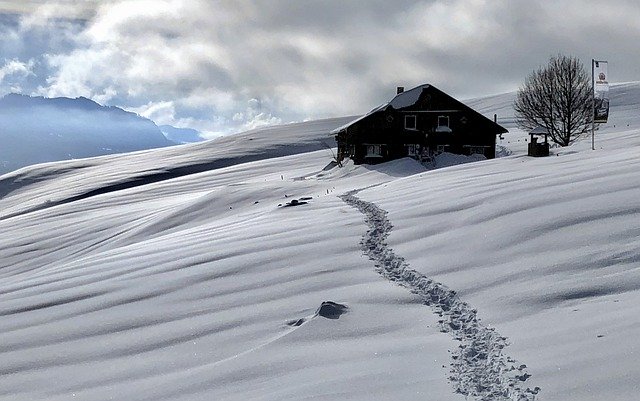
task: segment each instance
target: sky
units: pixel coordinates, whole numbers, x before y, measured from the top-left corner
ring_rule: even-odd
[[[563,54],[579,57],[588,69],[592,58],[608,61],[611,82],[640,81],[640,3],[636,0],[564,0],[560,1],[502,0],[287,0],[72,0],[58,1],[32,0],[0,1],[0,95],[11,92],[50,97],[88,97],[100,103],[134,111],[159,123],[198,129],[208,138],[271,124],[362,114],[394,97],[397,86],[413,87],[427,82],[461,100],[517,90],[529,73],[546,63],[552,55]]]

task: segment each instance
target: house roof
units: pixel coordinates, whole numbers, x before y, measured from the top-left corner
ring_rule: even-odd
[[[431,85],[425,84],[396,95],[390,102],[383,104],[373,109],[369,112],[331,131],[331,135],[336,134],[354,124],[379,111],[384,110],[389,106],[393,107],[395,109],[411,106],[417,102],[421,94],[423,89],[428,87]]]
[[[423,84],[412,89],[408,90],[396,95],[388,104],[394,108],[394,109],[398,109],[411,106],[415,104],[418,100],[424,89],[431,87],[427,84]]]
[[[389,103],[385,103],[373,109],[369,112],[333,130],[332,130],[330,134],[333,135],[338,133],[346,129],[350,126],[356,123],[377,112],[381,110],[385,110]]]
[[[362,116],[355,119],[331,131],[331,135],[334,135],[348,128],[358,122],[377,112],[385,110],[389,107],[397,110],[414,105],[419,99],[424,89],[431,89],[442,93],[460,104],[465,109],[487,120],[496,126],[497,130],[501,133],[509,132],[506,129],[454,98],[439,90],[435,87],[429,84],[424,84],[396,95],[392,100],[375,108]]]
[[[539,126],[538,126],[528,133],[536,135],[548,134],[548,130],[546,128]]]

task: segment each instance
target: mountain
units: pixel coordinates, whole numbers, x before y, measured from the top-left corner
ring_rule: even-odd
[[[200,132],[194,129],[186,128],[177,128],[170,125],[162,125],[158,127],[165,136],[170,141],[183,144],[188,143],[200,142],[205,140],[200,134]]]
[[[196,144],[27,167],[0,177],[0,233],[0,285],[0,400],[287,400],[310,399],[337,400],[635,400],[638,393],[640,334],[640,249],[637,222],[640,218],[640,121],[637,116],[640,83],[616,88],[610,123],[599,127],[594,152],[589,138],[567,148],[553,148],[551,157],[528,158],[517,141],[527,135],[516,130],[508,135],[511,156],[428,171],[410,158],[373,166],[330,167],[329,131],[349,119],[330,119],[262,129]],[[487,98],[474,100],[487,113],[494,112]]]
[[[116,107],[106,107],[85,98],[47,98],[10,94],[0,98],[0,175],[28,165],[46,162],[81,158],[170,146],[175,144],[164,137],[158,127],[151,121]]]

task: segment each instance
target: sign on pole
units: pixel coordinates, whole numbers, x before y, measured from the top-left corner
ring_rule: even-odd
[[[593,60],[593,65],[592,67],[593,75],[594,105],[594,123],[605,123],[608,121],[609,109],[609,92],[608,69],[608,61],[601,61]]]

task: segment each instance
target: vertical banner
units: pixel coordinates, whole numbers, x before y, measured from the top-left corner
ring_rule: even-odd
[[[594,73],[593,79],[594,85],[593,87],[594,91],[594,123],[605,123],[608,121],[609,109],[609,92],[608,69],[608,61],[601,61],[593,60],[593,64],[592,69]]]

